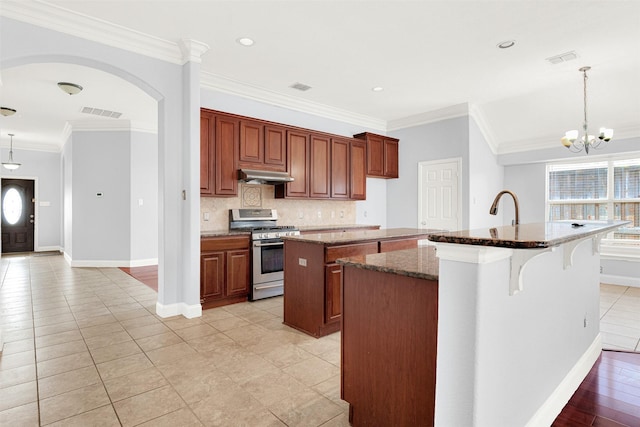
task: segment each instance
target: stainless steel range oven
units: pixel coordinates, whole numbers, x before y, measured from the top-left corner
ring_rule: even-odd
[[[300,235],[299,230],[292,226],[277,226],[277,210],[267,209],[232,209],[230,213],[230,221],[229,226],[230,230],[251,230],[252,262],[252,287],[249,300],[253,301],[274,296],[282,295],[284,291],[284,275],[283,271],[284,257],[284,244],[281,237],[291,235]]]

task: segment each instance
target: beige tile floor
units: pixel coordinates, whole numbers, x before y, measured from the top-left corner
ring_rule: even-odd
[[[316,340],[282,325],[282,299],[278,298],[206,310],[201,318],[187,319],[180,317],[162,319],[154,315],[156,293],[117,269],[70,268],[61,256],[3,256],[0,260],[0,317],[5,345],[0,360],[0,425],[23,426],[51,425],[60,426],[199,426],[348,426],[348,405],[339,399],[339,333]],[[602,285],[601,310],[605,347],[640,350],[640,289]]]

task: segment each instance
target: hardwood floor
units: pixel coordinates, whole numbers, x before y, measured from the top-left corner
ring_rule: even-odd
[[[640,353],[604,350],[601,355],[583,382],[552,425],[552,427],[640,427]],[[122,268],[120,269],[157,291],[157,266]]]
[[[157,264],[152,266],[134,267],[129,268],[123,267],[119,268],[123,271],[158,292],[158,268]]]
[[[552,425],[552,427],[580,427],[584,426],[617,427],[625,426],[632,427],[640,426],[640,353],[613,351],[603,351],[601,355],[583,382]]]

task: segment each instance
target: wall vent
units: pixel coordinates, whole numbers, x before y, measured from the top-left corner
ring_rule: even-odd
[[[90,107],[83,107],[81,111],[82,113],[104,117],[114,118],[117,119],[121,117],[122,113],[120,112],[116,112],[108,110]]]
[[[293,84],[290,87],[303,92],[308,90],[312,87],[305,84],[297,82]]]
[[[577,55],[574,50],[569,52],[565,53],[551,57],[545,59],[548,61],[552,64],[557,64],[565,62],[576,59]]]

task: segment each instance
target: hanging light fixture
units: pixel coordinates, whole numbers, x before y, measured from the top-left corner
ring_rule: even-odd
[[[583,73],[584,87],[584,119],[583,128],[584,134],[580,138],[578,130],[571,130],[566,132],[564,137],[561,139],[561,143],[572,152],[577,153],[583,150],[588,154],[591,148],[598,149],[602,147],[604,142],[606,143],[610,141],[613,135],[613,129],[605,128],[600,128],[598,136],[590,135],[588,133],[587,108],[587,72],[592,68],[589,66],[584,66],[578,70]]]
[[[13,158],[12,145],[12,141],[14,134],[8,134],[11,138],[11,142],[9,154],[9,161],[7,162],[2,162],[2,166],[7,169],[9,170],[13,170],[18,169],[21,165],[20,163],[14,162]]]
[[[70,95],[74,95],[80,93],[83,89],[83,87],[77,84],[66,82],[58,82],[57,84],[60,89],[66,93]]]

